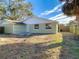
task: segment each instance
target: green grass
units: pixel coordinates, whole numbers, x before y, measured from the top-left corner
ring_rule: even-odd
[[[65,45],[68,49],[69,54],[70,54],[76,58],[77,59],[79,59],[79,42],[74,40],[65,40],[63,43],[63,47],[65,47]]]

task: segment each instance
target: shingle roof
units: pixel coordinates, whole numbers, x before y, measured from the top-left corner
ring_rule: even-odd
[[[54,21],[42,18],[34,16],[31,17],[26,20],[22,22],[26,24],[36,24],[49,23],[53,23],[51,22],[56,23],[58,22]]]

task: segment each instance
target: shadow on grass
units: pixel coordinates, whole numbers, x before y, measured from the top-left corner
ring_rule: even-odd
[[[16,35],[16,34],[0,34],[0,38],[29,38],[29,37],[33,37],[33,36],[40,36],[41,35],[42,36],[42,35],[49,35],[53,33],[45,33],[45,34],[40,34],[39,32],[38,34],[30,34],[28,35],[26,34],[26,35],[22,35],[22,34]],[[54,34],[54,33],[53,34]]]
[[[60,43],[55,44],[47,45],[46,44],[51,42],[46,42],[44,43],[37,44],[25,43],[17,43],[11,44],[1,45],[0,48],[0,58],[3,59],[52,59],[50,57],[54,58],[53,57],[51,53],[51,51],[48,51],[48,49],[49,49],[58,47],[62,44]],[[52,53],[54,54],[55,52],[54,50]],[[46,53],[47,52],[49,53]]]

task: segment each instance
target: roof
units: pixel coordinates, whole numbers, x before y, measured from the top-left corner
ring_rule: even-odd
[[[58,22],[54,21],[42,18],[33,16],[29,18],[24,21],[23,22],[23,23],[28,24],[36,24],[49,23],[56,23]]]
[[[16,24],[25,24],[22,22],[13,22]]]
[[[13,23],[20,24],[39,24],[48,23],[52,23],[57,24],[58,22],[57,21],[49,20],[47,19],[34,16],[30,16],[32,17],[25,17],[24,19],[18,20],[7,20],[6,18],[4,24],[8,23],[12,23],[15,24]]]

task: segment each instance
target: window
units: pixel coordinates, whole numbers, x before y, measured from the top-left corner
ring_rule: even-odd
[[[52,27],[50,23],[46,24],[46,29],[52,29]]]
[[[35,24],[34,27],[34,29],[39,29],[39,24]]]

